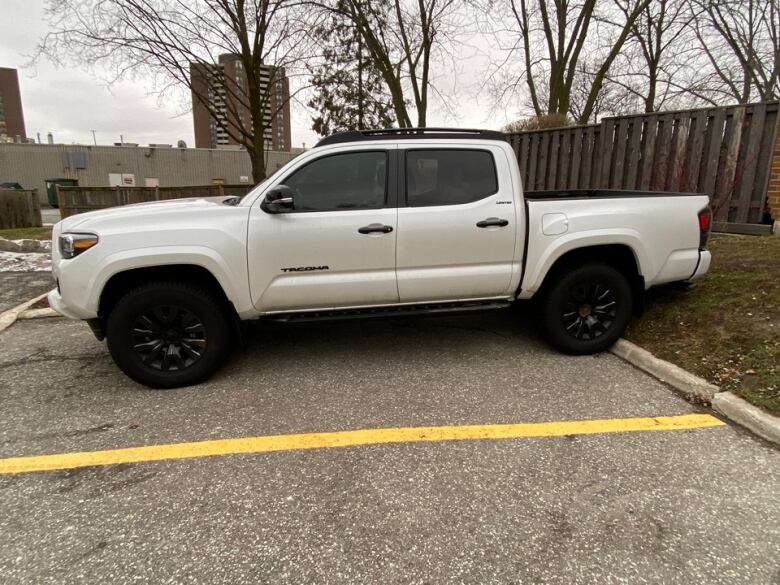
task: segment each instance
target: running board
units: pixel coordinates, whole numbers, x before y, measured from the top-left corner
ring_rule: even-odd
[[[299,313],[283,313],[266,316],[265,319],[276,322],[291,323],[298,323],[334,320],[376,318],[386,318],[419,315],[441,315],[510,308],[511,301],[493,301],[473,301],[442,303],[436,303],[396,306],[303,312]]]

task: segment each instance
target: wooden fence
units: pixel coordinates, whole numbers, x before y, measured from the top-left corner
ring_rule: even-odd
[[[110,207],[172,199],[199,197],[215,197],[242,196],[252,189],[253,185],[226,185],[217,184],[212,185],[181,187],[64,187],[58,186],[57,191],[60,213],[62,218],[81,213]]]
[[[778,101],[748,105],[604,118],[600,124],[515,133],[507,136],[517,156],[525,190],[610,188],[617,189],[700,192],[710,195],[716,221],[758,224],[767,221],[766,204],[771,162],[778,125]]]
[[[38,227],[42,226],[41,209],[36,189],[28,190],[0,189],[0,229],[7,229],[33,227]]]

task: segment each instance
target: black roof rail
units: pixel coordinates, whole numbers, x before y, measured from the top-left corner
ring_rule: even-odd
[[[492,130],[443,128],[439,127],[423,127],[421,128],[390,128],[340,132],[321,139],[315,146],[316,147],[339,143],[381,140],[427,138],[454,139],[465,138],[505,141],[504,133]]]

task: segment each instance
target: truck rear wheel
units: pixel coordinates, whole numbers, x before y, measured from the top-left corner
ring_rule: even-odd
[[[631,288],[625,276],[611,266],[600,263],[590,263],[558,272],[553,281],[542,293],[540,312],[542,334],[553,347],[565,353],[578,355],[594,353],[606,350],[619,339],[630,321],[633,301]]]
[[[121,298],[110,313],[106,329],[108,349],[119,368],[132,379],[147,386],[157,388],[172,388],[196,384],[205,380],[221,366],[228,354],[231,343],[230,317],[224,305],[205,290],[185,282],[155,282],[140,286],[130,291]]]

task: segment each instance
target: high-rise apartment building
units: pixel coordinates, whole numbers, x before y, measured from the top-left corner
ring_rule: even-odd
[[[19,86],[18,75],[16,69],[4,68],[0,67],[0,140],[16,139],[17,136],[24,140],[26,139],[26,133]]]
[[[218,148],[241,144],[231,134],[240,135],[240,127],[252,133],[253,125],[248,106],[247,77],[239,56],[235,54],[226,54],[220,56],[217,64],[194,63],[190,64],[195,142],[196,148]],[[264,135],[266,148],[271,150],[291,151],[289,85],[284,69],[268,65],[261,65],[260,93],[269,96],[264,112],[265,128]]]

